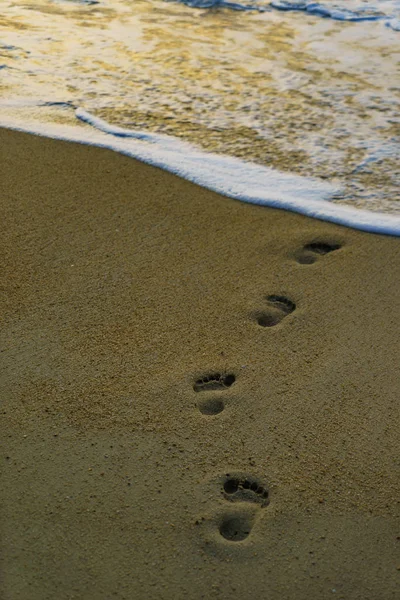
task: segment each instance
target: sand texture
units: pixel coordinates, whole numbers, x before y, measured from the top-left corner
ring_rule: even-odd
[[[273,600],[397,600],[400,582],[399,471],[400,239],[359,232],[281,211],[234,202],[157,169],[108,151],[1,130],[1,428],[1,600],[182,600],[253,598]]]

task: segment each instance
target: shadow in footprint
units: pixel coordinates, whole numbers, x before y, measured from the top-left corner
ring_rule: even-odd
[[[214,373],[200,378],[194,383],[193,388],[195,392],[214,391],[223,390],[228,388],[232,386],[236,379],[235,375],[229,374]]]
[[[209,399],[205,399],[199,402],[197,405],[198,408],[201,413],[208,416],[214,416],[222,412],[225,407],[224,403],[221,399],[217,398],[211,398]]]
[[[324,242],[312,242],[307,244],[296,254],[297,262],[301,264],[312,264],[317,261],[319,257],[327,254],[337,250],[341,248],[341,244],[336,243]]]
[[[261,507],[265,507],[270,503],[269,492],[266,486],[261,483],[258,479],[252,476],[237,474],[235,475],[227,474],[223,486],[224,498],[232,502],[251,502],[260,505]]]
[[[231,542],[238,542],[242,541],[248,537],[253,527],[253,519],[251,515],[238,513],[236,514],[228,514],[223,516],[220,524],[219,531],[222,537]]]
[[[285,317],[293,312],[296,308],[296,304],[287,297],[278,295],[271,295],[266,298],[269,307],[265,310],[256,312],[254,316],[258,324],[263,327],[272,327],[279,324]]]

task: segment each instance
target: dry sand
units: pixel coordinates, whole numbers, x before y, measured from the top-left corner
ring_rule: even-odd
[[[400,239],[359,232],[276,210],[240,203],[200,188],[167,173],[112,152],[1,130],[1,265],[2,269],[1,384],[2,445],[1,454],[1,600],[218,599],[319,600],[330,599],[395,600],[399,590],[399,401]]]

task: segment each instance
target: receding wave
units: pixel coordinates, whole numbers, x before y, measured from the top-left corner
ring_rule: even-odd
[[[291,211],[310,217],[369,232],[396,236],[400,236],[400,218],[388,214],[372,212],[332,203],[331,201],[340,190],[329,183],[315,179],[286,173],[232,157],[204,152],[193,145],[170,136],[126,129],[114,126],[78,107],[75,112],[77,118],[91,127],[83,129],[53,124],[39,125],[34,127],[18,126],[6,119],[0,120],[0,126],[47,137],[110,149],[168,171],[201,186],[236,200]]]
[[[122,131],[142,131],[142,146],[162,135],[203,150],[203,155],[230,156],[265,168],[271,183],[273,173],[287,174],[301,176],[301,181],[328,182],[340,192],[333,194],[331,204],[400,216],[400,111],[398,45],[398,33],[384,25],[399,17],[400,0],[320,0],[316,3],[299,0],[185,0],[189,7],[176,0],[17,0],[7,5],[0,19],[0,111],[7,122],[50,130],[52,124],[83,128],[74,115],[78,106],[115,128],[107,134],[107,143],[117,140],[115,125]],[[120,133],[120,140],[132,144],[132,134]],[[265,183],[269,201],[275,192]],[[286,187],[281,199],[294,196]],[[243,170],[244,186],[250,185]]]

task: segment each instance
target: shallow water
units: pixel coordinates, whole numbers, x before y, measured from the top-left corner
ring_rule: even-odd
[[[288,172],[328,180],[341,190],[332,201],[359,207],[399,214],[400,160],[400,32],[396,31],[400,10],[400,2],[387,0],[334,2],[291,2],[244,1],[239,3],[211,2],[212,8],[195,8],[184,3],[160,0],[111,0],[98,3],[68,0],[20,0],[2,3],[0,22],[0,113],[16,123],[64,124],[82,127],[73,110],[79,106],[114,125],[172,135],[192,142],[209,151],[231,155]],[[357,17],[376,20],[353,20]]]

